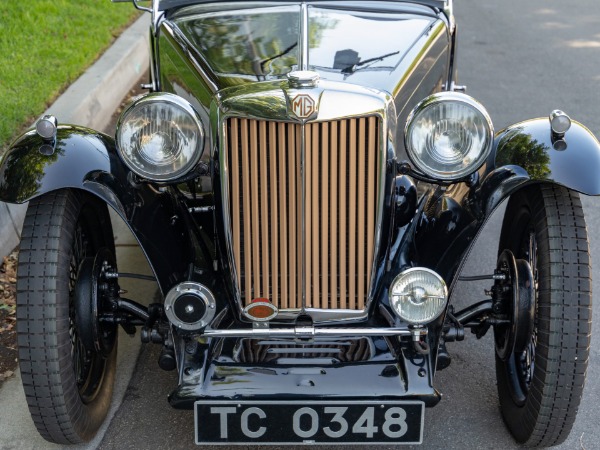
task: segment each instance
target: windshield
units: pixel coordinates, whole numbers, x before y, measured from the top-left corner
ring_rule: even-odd
[[[220,77],[253,80],[266,80],[280,78],[298,67],[300,49],[298,40],[301,20],[301,8],[297,5],[286,5],[199,13],[199,8],[187,9],[180,15],[176,14],[171,20],[179,28],[215,74]],[[342,11],[320,8],[316,5],[308,7],[308,54],[309,70],[329,72],[328,78],[335,77],[341,79],[358,72],[377,71],[388,74],[396,69],[412,46],[429,29],[434,19],[430,17],[409,14]],[[363,39],[369,35],[373,39]]]

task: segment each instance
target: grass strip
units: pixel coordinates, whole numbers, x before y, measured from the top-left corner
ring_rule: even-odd
[[[93,63],[121,32],[140,13],[129,3],[112,3],[108,0],[2,0],[0,11],[0,154],[17,135],[34,120],[75,80]]]

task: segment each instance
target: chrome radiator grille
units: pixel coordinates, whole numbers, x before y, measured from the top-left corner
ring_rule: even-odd
[[[232,252],[243,304],[247,304],[256,298],[267,298],[280,309],[302,308],[302,297],[307,308],[363,310],[369,291],[374,254],[376,211],[379,181],[379,121],[375,116],[320,123],[299,124],[236,118],[227,120],[226,146],[228,166],[229,212]]]

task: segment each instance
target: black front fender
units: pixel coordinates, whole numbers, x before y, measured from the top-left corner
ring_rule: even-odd
[[[524,185],[533,182],[548,182],[558,184],[587,195],[600,195],[600,144],[594,135],[581,124],[574,122],[569,130],[562,139],[553,137],[548,118],[541,118],[518,123],[497,133],[494,144],[495,149],[487,166],[493,168],[484,178],[479,193],[484,203],[483,208],[486,215],[490,214],[502,200]]]
[[[72,126],[60,126],[54,143],[50,144],[41,139],[34,131],[29,131],[15,141],[2,160],[0,167],[0,200],[10,203],[23,203],[44,193],[61,188],[83,188],[86,183],[103,174],[110,174],[118,197],[126,197],[124,183],[127,171],[118,158],[113,139],[106,135],[84,128]],[[119,213],[123,212],[124,205],[118,205]],[[126,204],[131,202],[126,200]]]
[[[140,244],[163,292],[183,277],[187,267],[193,259],[188,233],[181,220],[173,219],[182,216],[181,207],[172,195],[160,192],[146,184],[136,185],[129,181],[129,171],[123,164],[118,156],[114,140],[108,136],[86,128],[71,126],[60,126],[53,146],[44,141],[33,131],[27,132],[16,141],[4,156],[0,164],[0,200],[9,203],[23,203],[51,191],[66,188],[82,189],[99,197],[112,207],[126,223]]]

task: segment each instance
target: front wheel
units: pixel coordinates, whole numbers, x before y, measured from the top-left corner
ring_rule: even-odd
[[[533,327],[527,334],[529,340],[508,355],[496,353],[496,370],[501,411],[505,423],[517,441],[531,447],[558,445],[566,439],[575,420],[582,394],[587,368],[591,335],[591,270],[587,232],[582,206],[578,194],[561,187],[548,185],[534,185],[511,196],[506,211],[500,239],[499,252],[509,250],[519,259],[529,262],[534,285]],[[499,344],[497,332],[497,349]]]
[[[101,325],[90,312],[97,311],[97,304],[91,304],[98,296],[91,294],[95,287],[91,285],[93,260],[100,256],[115,254],[111,224],[106,205],[88,194],[72,190],[63,190],[47,194],[30,201],[23,228],[19,257],[17,291],[17,324],[20,368],[27,402],[34,422],[40,434],[48,441],[63,444],[79,443],[90,440],[103,422],[110,404],[116,365],[116,327]],[[98,330],[96,340],[91,333],[93,329]]]

